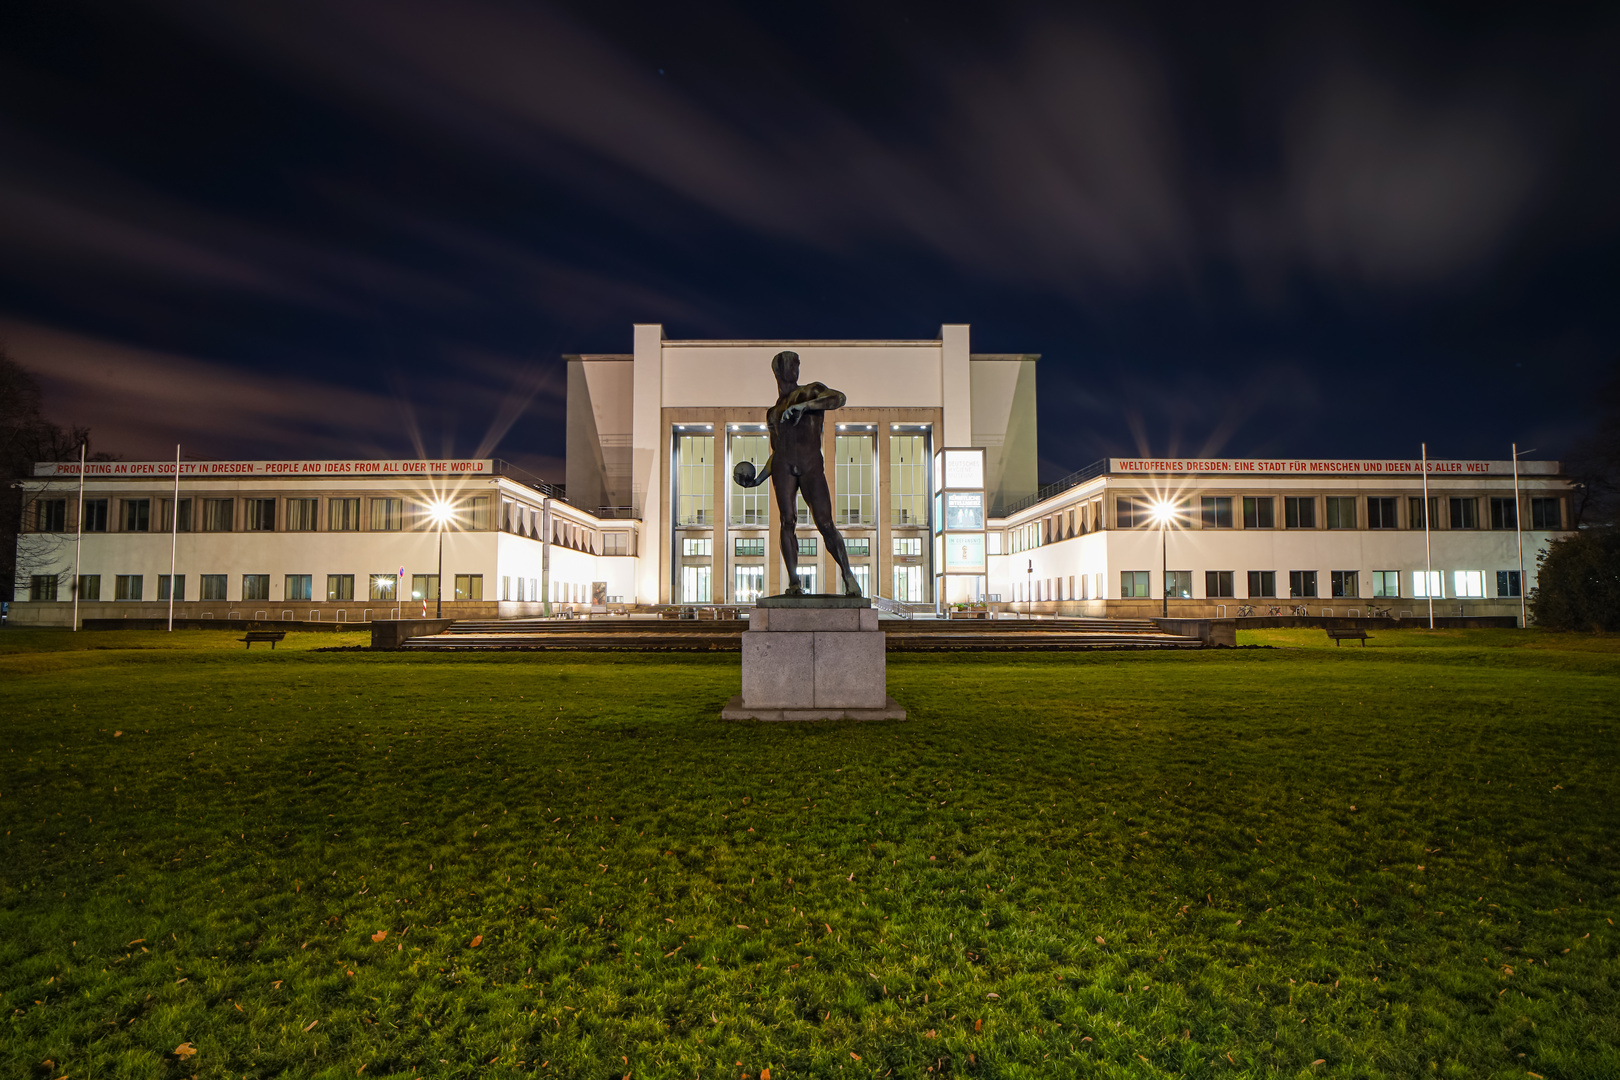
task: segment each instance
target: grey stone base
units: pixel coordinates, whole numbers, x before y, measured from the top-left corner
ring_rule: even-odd
[[[885,697],[885,705],[880,708],[827,707],[821,708],[751,708],[745,705],[741,694],[731,698],[722,710],[721,718],[728,720],[789,721],[845,720],[905,720],[908,713],[891,697]]]

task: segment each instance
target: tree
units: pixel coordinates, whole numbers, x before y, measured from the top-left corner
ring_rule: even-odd
[[[61,541],[59,535],[24,533],[22,529],[33,500],[23,489],[23,482],[32,476],[35,462],[77,460],[80,445],[88,442],[88,428],[63,428],[44,419],[42,412],[42,392],[34,376],[0,350],[0,599],[13,599],[17,582],[26,580],[36,567],[52,560]],[[98,460],[107,460],[111,455],[96,454]]]
[[[1606,632],[1620,631],[1620,528],[1585,528],[1571,537],[1554,541],[1538,558],[1538,585],[1529,598],[1530,613],[1537,624],[1549,629]]]
[[[1574,489],[1572,501],[1575,528],[1593,526],[1620,527],[1620,362],[1616,364],[1608,380],[1597,392],[1599,417],[1595,433],[1579,439],[1565,456],[1564,467]]]

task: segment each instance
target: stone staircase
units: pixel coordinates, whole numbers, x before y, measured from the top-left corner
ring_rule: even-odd
[[[400,647],[413,651],[739,651],[747,620],[661,620],[603,617],[587,620],[514,620],[457,622],[441,634],[407,639]],[[1107,649],[1197,649],[1203,647],[1199,639],[1168,634],[1149,620],[1067,618],[1026,620],[882,619],[889,652],[1004,651],[1065,651]]]

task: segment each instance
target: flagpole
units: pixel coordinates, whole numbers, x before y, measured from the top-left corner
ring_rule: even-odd
[[[174,606],[176,593],[177,527],[179,508],[180,446],[178,443],[176,449],[174,484],[174,492],[171,509],[171,568],[169,582],[168,633],[173,631]]]
[[[79,628],[79,612],[80,574],[82,543],[84,496],[84,476],[87,442],[82,442],[79,478],[77,524],[73,578],[71,585],[74,597],[73,620],[73,628],[76,633]]]
[[[1428,600],[1428,609],[1429,629],[1434,630],[1434,583],[1432,567],[1431,526],[1432,509],[1428,495],[1426,443],[1422,443],[1422,475],[1424,516],[1426,568],[1425,575],[1425,590]]]
[[[1522,535],[1522,509],[1521,505],[1517,449],[1515,442],[1512,446],[1513,457],[1515,524],[1520,578],[1521,620],[1521,628],[1526,628],[1527,622],[1526,584],[1524,570],[1524,559]]]

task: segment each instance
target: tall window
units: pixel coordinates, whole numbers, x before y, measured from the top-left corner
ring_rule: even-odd
[[[1459,598],[1482,598],[1484,594],[1484,571],[1472,570],[1453,571],[1453,579],[1454,595]]]
[[[1150,571],[1121,571],[1121,598],[1144,598],[1150,596]]]
[[[1285,497],[1285,523],[1287,528],[1316,528],[1316,500],[1313,496]]]
[[[813,564],[800,563],[797,569],[797,576],[806,593],[813,594],[818,593],[818,568]]]
[[[269,574],[244,574],[242,596],[244,601],[269,599]]]
[[[143,575],[116,575],[115,580],[115,600],[128,601],[138,601],[142,599],[143,585]]]
[[[54,573],[47,575],[30,575],[29,599],[33,602],[53,602],[58,599],[59,579]]]
[[[158,577],[158,600],[165,601],[170,600],[171,582],[171,575],[163,574]],[[185,601],[185,575],[176,575],[173,580],[173,600],[180,602]]]
[[[202,530],[206,532],[229,532],[234,530],[234,500],[227,498],[202,499]]]
[[[763,593],[765,568],[761,565],[734,566],[734,589],[733,593],[734,603],[748,603],[757,600]]]
[[[403,500],[398,498],[385,498],[370,499],[370,530],[375,531],[400,531],[403,526]]]
[[[1496,530],[1513,529],[1517,528],[1517,516],[1515,499],[1511,497],[1491,497],[1490,502],[1491,528]]]
[[[1335,598],[1355,598],[1359,596],[1358,571],[1330,571],[1330,578],[1331,595]]]
[[[331,498],[329,502],[329,531],[355,531],[359,529],[360,500],[356,498]]]
[[[311,498],[295,498],[287,500],[286,527],[288,531],[316,531],[316,524],[318,500]]]
[[[1519,571],[1500,571],[1496,572],[1497,584],[1497,596],[1502,597],[1519,597],[1521,593],[1521,583]]]
[[[1397,512],[1397,499],[1393,497],[1369,497],[1367,503],[1368,529],[1398,529]]]
[[[1233,524],[1232,501],[1231,497],[1201,497],[1202,526],[1207,529],[1222,528],[1231,528]]]
[[[1430,497],[1428,501],[1428,510],[1426,514],[1424,498],[1415,496],[1409,498],[1409,528],[1416,529],[1422,529],[1426,527],[1426,522],[1438,516],[1439,497]]]
[[[36,504],[36,530],[43,532],[66,532],[67,510],[67,499],[62,499],[39,500]]]
[[[870,525],[875,523],[876,505],[876,437],[870,434],[835,435],[834,445],[835,463],[835,522],[840,525]]]
[[[80,575],[79,580],[79,595],[81,600],[88,601],[100,601],[100,575]]]
[[[770,495],[770,484],[765,484],[752,488],[744,488],[732,481],[730,485],[729,523],[736,525],[764,525],[768,523]],[[729,439],[732,467],[743,461],[751,461],[757,470],[762,467],[769,456],[769,437],[761,434],[732,434]]]
[[[469,531],[488,531],[491,526],[491,498],[487,496],[473,496],[464,502],[466,527]]]
[[[1412,592],[1413,598],[1443,598],[1442,579],[1442,571],[1412,571],[1413,588]]]
[[[1206,571],[1206,597],[1213,598],[1229,598],[1235,596],[1234,577],[1234,571]]]
[[[891,434],[889,441],[890,451],[890,496],[892,525],[922,525],[927,523],[928,491],[927,486],[928,438],[923,435],[905,435]]]
[[[1248,571],[1248,596],[1252,598],[1267,598],[1276,596],[1275,571]]]
[[[392,601],[396,599],[396,588],[398,580],[394,573],[369,575],[369,599],[375,601]]]
[[[923,590],[923,569],[919,564],[893,567],[894,599],[901,602],[914,603],[924,602]]]
[[[290,574],[285,576],[284,589],[284,596],[287,601],[308,601],[312,599],[312,575],[306,574]]]
[[[200,576],[201,592],[201,599],[205,601],[223,601],[227,599],[227,575],[221,574],[205,574]]]
[[[106,532],[108,528],[108,508],[109,504],[107,499],[93,499],[84,501],[82,530],[86,532]]]
[[[1193,571],[1168,571],[1165,576],[1166,597],[1192,599]],[[1070,590],[1072,594],[1073,587],[1071,578]]]
[[[1275,499],[1267,497],[1243,497],[1244,529],[1269,529],[1275,527]]]
[[[708,566],[682,566],[681,571],[681,603],[706,603],[711,602],[712,567]]]
[[[275,511],[276,501],[272,499],[255,499],[244,499],[244,526],[246,531],[275,531]]]
[[[1327,497],[1325,501],[1326,507],[1326,528],[1331,529],[1356,529],[1356,497]]]
[[[1317,571],[1313,570],[1296,571],[1289,571],[1290,593],[1290,598],[1316,598],[1318,593]]]
[[[1477,513],[1478,503],[1476,498],[1458,498],[1454,497],[1449,499],[1450,525],[1452,529],[1478,529],[1478,520]]]
[[[469,575],[463,574],[454,576],[454,600],[483,600],[482,585],[483,579],[482,575]]]
[[[851,570],[859,586],[861,596],[871,596],[870,583],[870,565],[863,564],[861,565],[852,565]]]
[[[412,576],[411,599],[419,601],[424,600],[437,600],[439,596],[439,576],[435,574],[416,574]]]
[[[327,601],[352,601],[354,597],[354,574],[327,575]]]
[[[712,525],[714,521],[713,498],[714,494],[713,455],[713,435],[677,435],[675,484],[676,492],[676,525]]]
[[[160,530],[166,532],[172,530],[180,532],[191,532],[193,527],[192,498],[179,499],[180,512],[178,523],[172,519],[174,499],[161,499],[160,504]]]
[[[123,512],[122,530],[130,532],[149,532],[151,503],[151,499],[129,499],[123,501]]]
[[[1540,530],[1558,530],[1562,529],[1560,499],[1556,498],[1531,498],[1532,520],[1532,528]]]

